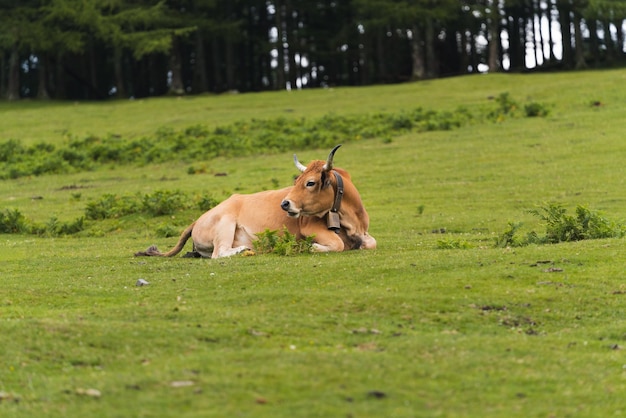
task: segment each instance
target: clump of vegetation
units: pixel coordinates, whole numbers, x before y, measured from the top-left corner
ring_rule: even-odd
[[[49,236],[54,237],[77,234],[85,229],[84,221],[84,217],[80,217],[70,222],[60,222],[57,217],[51,217],[50,219],[43,228],[34,226],[31,232],[41,236]]]
[[[219,202],[208,195],[203,195],[191,197],[181,191],[159,190],[149,194],[140,194],[121,196],[113,194],[105,194],[100,199],[87,203],[85,210],[85,215],[87,219],[94,220],[110,219],[137,213],[144,213],[154,217],[173,214],[177,211],[198,208],[205,211],[215,206]]]
[[[167,238],[174,237],[180,235],[180,230],[172,225],[168,223],[166,223],[158,226],[155,230],[155,235],[158,237]]]
[[[141,210],[140,200],[135,197],[128,196],[120,197],[114,194],[105,194],[99,199],[94,201],[88,202],[84,211],[87,219],[94,220],[102,220],[112,218],[116,218],[134,213],[140,212]]]
[[[282,117],[273,119],[240,121],[211,129],[202,125],[194,125],[178,131],[168,127],[159,128],[150,138],[125,139],[117,135],[99,136],[91,135],[81,139],[69,136],[64,146],[42,143],[26,146],[14,139],[0,143],[0,179],[17,178],[32,175],[57,174],[85,171],[104,165],[150,164],[171,161],[172,157],[187,162],[208,160],[221,156],[243,156],[261,153],[270,153],[333,146],[340,142],[346,142],[372,138],[381,138],[388,144],[392,137],[411,131],[419,132],[449,130],[461,127],[478,117],[465,107],[460,107],[455,111],[438,111],[419,108],[400,112],[354,115],[326,115],[320,118],[308,119],[289,119]],[[520,107],[506,92],[496,97],[497,108],[484,111],[488,120],[500,121],[509,116],[513,116]],[[548,108],[538,103],[528,103],[525,108],[527,116],[545,116]],[[187,173],[191,175],[207,171],[205,167],[190,166]]]
[[[58,174],[91,170],[102,165],[146,164],[170,161],[174,158],[184,161],[204,161],[220,156],[240,156],[333,146],[340,142],[373,138],[388,138],[412,131],[450,130],[461,126],[473,117],[465,107],[455,112],[440,112],[418,108],[407,112],[354,115],[345,116],[329,115],[313,119],[289,119],[281,117],[273,119],[241,121],[212,129],[201,125],[195,125],[179,131],[169,128],[160,128],[152,137],[126,140],[117,135],[99,136],[92,135],[82,139],[69,137],[65,145],[59,146],[43,143],[26,146],[13,139],[0,143],[0,179],[17,178],[30,175]],[[207,168],[190,166],[188,174],[204,173]]]
[[[549,204],[529,212],[540,218],[546,225],[546,235],[539,240],[549,243],[553,243],[575,241],[590,239],[612,238],[623,237],[626,232],[625,226],[607,219],[598,212],[594,212],[580,205],[576,206],[575,215],[569,215],[564,207],[556,203],[547,203]]]
[[[0,233],[17,234],[30,234],[42,236],[59,236],[75,234],[84,230],[84,218],[82,217],[70,222],[60,222],[56,216],[51,217],[47,223],[43,224],[37,224],[28,219],[17,209],[7,209],[3,212],[0,212]]]
[[[502,121],[506,116],[511,115],[518,109],[518,105],[515,101],[511,99],[508,92],[503,92],[494,99],[497,107],[487,113],[487,118],[491,120],[498,121]]]
[[[543,220],[546,228],[545,235],[540,235],[534,231],[529,232],[525,237],[519,237],[518,233],[522,224],[509,222],[507,230],[498,236],[495,243],[497,247],[514,247],[532,244],[551,244],[592,239],[613,238],[622,238],[626,233],[626,228],[623,224],[612,221],[604,217],[601,213],[592,211],[581,205],[576,206],[575,215],[570,215],[564,207],[557,203],[549,203],[528,212]]]
[[[0,233],[15,234],[30,234],[53,237],[76,234],[86,229],[85,220],[96,221],[119,218],[124,216],[141,213],[154,217],[169,215],[181,210],[198,209],[205,211],[210,209],[220,202],[206,194],[199,195],[192,197],[180,191],[160,190],[152,193],[120,196],[113,194],[105,194],[98,199],[87,203],[84,212],[84,216],[68,222],[60,222],[56,216],[51,217],[45,224],[38,224],[28,219],[17,209],[7,209],[0,213]],[[179,230],[164,224],[156,229],[157,236],[165,237],[178,236]]]
[[[266,229],[263,233],[256,234],[257,238],[253,243],[254,249],[257,253],[272,253],[283,256],[288,256],[311,252],[313,247],[314,240],[314,236],[309,236],[303,239],[299,240],[285,228],[281,231]]]
[[[536,102],[532,102],[525,105],[524,106],[525,113],[527,117],[544,117],[549,114],[549,110],[547,106],[543,104]]]
[[[497,108],[487,111],[487,119],[492,121],[501,122],[508,117],[514,117],[518,115],[518,111],[522,108],[515,100],[511,98],[508,92],[504,92],[494,98]],[[549,113],[549,109],[547,105],[536,102],[530,102],[523,105],[524,116],[529,117],[546,117]]]
[[[518,231],[523,224],[520,222],[509,222],[506,230],[496,238],[495,246],[501,248],[512,247],[516,247],[526,245],[517,235]]]
[[[0,233],[23,233],[28,231],[28,223],[26,219],[19,210],[15,209],[11,210],[7,208],[4,212],[0,212]]]

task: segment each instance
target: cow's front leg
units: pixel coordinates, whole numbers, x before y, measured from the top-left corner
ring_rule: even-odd
[[[344,243],[338,234],[332,231],[325,231],[321,232],[318,232],[315,236],[314,242],[312,246],[314,251],[319,252],[340,252],[344,250]]]
[[[375,238],[370,235],[366,232],[362,237],[362,243],[360,248],[363,249],[375,249],[377,244]]]

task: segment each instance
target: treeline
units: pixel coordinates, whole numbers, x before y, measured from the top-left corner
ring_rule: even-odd
[[[624,22],[626,18],[626,2],[622,0],[166,0],[159,1],[138,0],[0,0],[0,97],[12,100],[26,97],[87,100],[234,91],[254,91],[399,82],[486,71],[521,71],[529,69],[575,69],[618,65],[625,57]]]

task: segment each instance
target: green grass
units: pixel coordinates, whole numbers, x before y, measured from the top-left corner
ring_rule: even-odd
[[[152,244],[168,249],[177,239],[156,237],[155,230],[165,224],[179,229],[200,215],[190,208],[160,218],[141,213],[103,221],[88,221],[85,233],[61,238],[42,238],[32,235],[0,234],[0,348],[0,417],[122,416],[151,417],[263,416],[448,417],[620,416],[626,412],[626,323],[625,240],[617,238],[497,249],[494,243],[510,222],[523,222],[522,231],[542,231],[541,220],[528,211],[556,201],[572,213],[579,204],[618,222],[626,219],[623,167],[625,121],[626,71],[608,71],[550,75],[495,75],[466,77],[397,86],[86,104],[0,103],[3,139],[14,138],[27,142],[64,141],[55,130],[67,125],[76,134],[115,132],[128,137],[150,135],[163,125],[181,129],[199,123],[214,126],[249,118],[320,116],[328,113],[357,114],[417,107],[442,111],[485,104],[505,91],[520,105],[531,100],[548,105],[551,112],[544,118],[507,118],[501,122],[477,122],[453,131],[417,133],[345,143],[336,156],[336,164],[349,170],[363,197],[379,247],[376,251],[282,257],[271,254],[215,260],[135,258],[131,254]],[[289,185],[295,173],[290,153],[205,161],[206,173],[188,175],[189,163],[176,161],[141,167],[108,165],[89,172],[0,181],[0,210],[16,209],[35,222],[44,223],[52,216],[68,222],[84,214],[85,205],[109,193],[124,195],[176,189],[191,196],[204,193],[220,200],[234,192],[244,193]],[[328,149],[298,151],[301,162],[326,157]],[[96,389],[101,396],[86,395],[87,389]],[[151,284],[134,286],[140,277]]]

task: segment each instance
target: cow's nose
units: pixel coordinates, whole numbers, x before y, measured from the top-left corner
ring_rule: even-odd
[[[288,211],[290,206],[290,202],[287,200],[283,200],[281,204],[281,208],[286,211]]]

